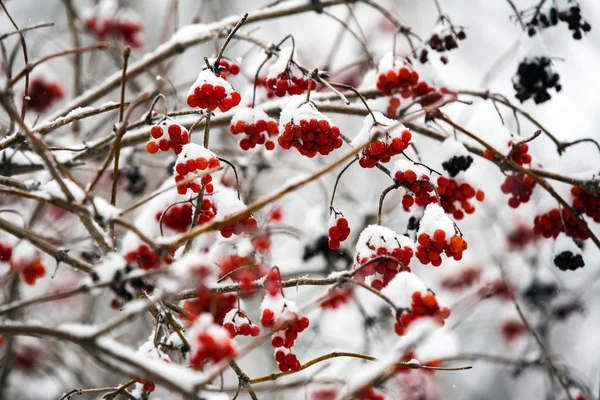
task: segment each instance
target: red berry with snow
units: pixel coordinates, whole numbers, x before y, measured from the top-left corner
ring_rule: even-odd
[[[133,250],[127,252],[124,256],[125,260],[128,262],[138,266],[142,269],[146,270],[159,268],[162,262],[169,264],[173,261],[165,257],[161,259],[156,252],[149,247],[145,244],[141,244]]]
[[[192,343],[192,351],[190,363],[193,367],[199,369],[203,367],[206,361],[210,361],[216,363],[233,357],[237,354],[237,350],[227,330],[213,322],[210,315],[204,314],[197,319],[192,326],[189,333]]]
[[[287,94],[292,95],[299,95],[304,93],[310,86],[311,90],[316,89],[316,82],[307,77],[294,61],[295,54],[292,46],[288,46],[280,50],[278,59],[269,69],[265,82],[266,87],[272,91],[278,97],[283,97]]]
[[[454,178],[447,178],[442,176],[437,178],[437,188],[441,204],[447,214],[452,214],[456,220],[464,219],[464,214],[471,214],[475,212],[475,207],[471,202],[472,198],[478,201],[483,201],[485,197],[485,193],[480,190],[475,190],[469,183],[458,183]]]
[[[180,154],[184,145],[189,144],[189,133],[186,128],[178,124],[173,120],[169,118],[164,118],[163,120],[151,127],[150,132],[151,137],[146,146],[148,153],[153,154],[159,151],[168,151],[172,149],[176,155]]]
[[[440,307],[436,298],[432,292],[414,292],[412,296],[412,301],[409,310],[402,311],[395,324],[395,330],[398,335],[404,335],[406,328],[413,322],[424,317],[431,317],[444,325],[444,320],[450,316],[450,309],[447,307]]]
[[[328,235],[328,245],[331,250],[338,250],[341,242],[345,241],[348,237],[350,233],[350,230],[347,219],[340,213],[334,211],[330,218],[329,222]]]
[[[281,114],[280,121],[280,129],[281,133],[278,139],[279,145],[284,149],[296,148],[301,154],[307,157],[312,158],[318,153],[322,155],[327,155],[336,149],[341,147],[343,142],[340,136],[340,130],[329,118],[319,112],[311,102],[306,102],[301,98],[296,98],[289,103],[284,109]]]
[[[401,153],[409,146],[412,136],[410,132],[401,124],[389,119],[379,112],[375,112],[376,123],[370,115],[366,117],[363,123],[363,127],[355,139],[351,143],[354,148],[369,143],[360,154],[359,164],[364,168],[374,168],[378,162],[386,163],[390,161],[391,157]]]
[[[526,164],[530,164],[532,160],[531,156],[528,152],[529,148],[527,143],[523,143],[517,146],[512,140],[508,142],[509,147],[516,146],[511,152],[511,159],[516,163],[520,165]]]
[[[417,246],[416,256],[422,264],[431,264],[436,267],[441,265],[442,261],[442,254],[457,260],[462,260],[463,251],[467,249],[467,242],[460,236],[456,234],[454,224],[445,214],[443,209],[436,204],[430,204],[427,207],[419,225],[419,230],[417,233]]]
[[[376,86],[383,94],[387,95],[391,94],[394,90],[400,90],[404,98],[412,97],[412,88],[419,82],[419,74],[415,71],[413,71],[411,67],[399,58],[394,58],[393,53],[387,53],[380,61],[378,68],[379,73]]]
[[[600,223],[600,198],[598,194],[591,194],[587,192],[582,188],[574,185],[571,189],[571,193],[574,197],[573,202],[573,208],[579,212],[588,216],[593,219],[595,223]]]
[[[203,185],[207,194],[213,193],[212,176],[206,172],[214,170],[220,167],[220,161],[213,152],[200,145],[193,143],[189,143],[184,145],[175,163],[174,170],[175,174],[174,177],[175,181],[178,185],[177,190],[179,194],[184,195],[190,190],[194,193],[199,193]],[[194,178],[198,173],[204,173],[204,175]],[[187,179],[191,180],[186,183],[180,183]]]
[[[229,333],[232,338],[239,335],[242,336],[252,336],[254,337],[260,335],[260,328],[252,323],[246,315],[242,312],[235,309],[231,309],[227,314],[224,319],[223,326]]]
[[[24,282],[29,285],[34,285],[37,279],[43,278],[46,274],[46,267],[43,263],[39,250],[32,245],[29,241],[22,240],[13,248],[11,256],[10,263],[13,270],[20,274]],[[3,255],[8,255],[7,252]]]
[[[215,76],[209,69],[201,71],[196,81],[191,87],[188,93],[186,101],[189,107],[207,109],[213,111],[218,108],[221,112],[225,112],[238,105],[241,101],[241,96],[238,92],[234,91],[231,85],[226,80],[219,76]]]
[[[240,135],[241,139],[239,143],[241,149],[246,150],[257,147],[255,145],[264,145],[267,150],[273,150],[276,144],[269,138],[279,134],[279,129],[277,121],[271,118],[263,111],[254,109],[241,109],[235,113],[230,125],[230,132],[234,135]]]
[[[211,293],[209,288],[202,286],[197,292],[197,297],[186,301],[184,308],[189,314],[190,319],[194,320],[199,316],[208,313],[212,314],[213,317],[216,324],[222,325],[226,316],[237,304],[237,297],[235,294],[227,293],[219,293],[215,294]]]
[[[192,221],[193,208],[191,203],[184,203],[182,204],[177,204],[170,207],[165,211],[156,213],[155,218],[158,223],[162,220],[162,225],[176,232],[182,233],[187,231],[191,225]]]

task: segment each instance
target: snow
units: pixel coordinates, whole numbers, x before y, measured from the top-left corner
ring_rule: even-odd
[[[553,246],[553,253],[555,256],[561,253],[566,252],[571,252],[574,256],[578,255],[582,255],[582,251],[577,245],[572,238],[569,237],[562,232],[561,232],[555,240]]]
[[[247,124],[253,124],[260,120],[268,122],[268,121],[272,120],[264,111],[256,109],[250,108],[241,108],[237,109],[231,121],[231,124],[235,124],[236,122],[241,121]]]
[[[431,238],[436,230],[443,230],[446,234],[446,242],[449,243],[451,238],[456,234],[454,224],[444,211],[444,209],[437,204],[434,203],[427,206],[422,217],[417,235],[417,237],[422,234],[428,234]]]
[[[393,138],[400,136],[402,132],[406,129],[403,124],[388,118],[379,112],[375,111],[374,113],[376,124],[370,114],[364,118],[362,128],[354,139],[352,140],[351,145],[356,148],[362,146],[376,138],[389,144]],[[386,138],[386,133],[391,137]]]
[[[126,260],[118,253],[111,252],[104,255],[104,257],[102,261],[94,266],[93,272],[100,279],[95,283],[100,283],[109,282],[113,280],[115,275],[117,271],[124,269],[127,264]]]
[[[404,271],[397,274],[386,287],[382,289],[382,293],[392,300],[395,305],[401,308],[410,308],[412,301],[412,295],[416,292],[427,293],[427,286],[421,281],[417,275],[411,272]]]
[[[12,267],[17,271],[21,271],[25,268],[31,265],[34,261],[40,257],[40,252],[32,243],[27,240],[21,240],[13,249],[12,253],[11,262]]]
[[[103,220],[105,222],[116,219],[120,216],[122,210],[110,204],[107,200],[103,198],[98,196],[93,199],[94,206],[99,215]],[[94,211],[90,206],[90,212]]]
[[[310,121],[311,119],[324,120],[328,122],[332,127],[334,125],[331,119],[318,111],[316,107],[310,102],[306,102],[306,97],[302,95],[296,95],[291,97],[291,98],[287,104],[282,110],[280,115],[279,126],[280,132],[285,130],[286,123],[299,124],[302,120]]]
[[[368,257],[369,253],[375,255],[377,252],[376,248],[384,248],[391,252],[398,247],[399,243],[403,247],[407,246],[414,250],[414,243],[405,236],[399,235],[389,228],[378,225],[370,225],[363,230],[359,236],[356,246],[356,253],[363,257]]]
[[[188,97],[193,94],[196,87],[201,87],[204,83],[208,83],[213,86],[221,86],[225,88],[225,93],[229,96],[234,90],[230,83],[226,80],[220,77],[215,75],[211,70],[207,69],[199,73],[198,77],[194,83],[190,88],[187,95]]]
[[[42,186],[40,191],[35,192],[40,194],[45,197],[49,196],[67,201],[67,198],[63,192],[61,187],[56,180],[51,180]],[[76,202],[81,203],[85,198],[85,193],[82,189],[69,179],[63,179],[63,181],[68,190],[74,197]]]
[[[281,49],[279,53],[279,56],[277,60],[274,64],[270,66],[269,71],[268,69],[267,79],[276,79],[280,75],[288,70],[289,61],[295,57],[294,50],[292,46],[288,46]]]
[[[224,219],[231,215],[242,211],[247,208],[243,202],[237,198],[237,193],[233,190],[229,188],[224,187],[220,187],[218,191],[215,191],[213,198],[213,202],[217,210],[216,217],[220,219]]]

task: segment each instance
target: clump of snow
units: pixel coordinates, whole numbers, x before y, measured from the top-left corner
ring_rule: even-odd
[[[373,112],[376,122],[373,121],[372,115],[367,115],[364,119],[362,128],[357,135],[351,142],[351,146],[355,147],[360,147],[373,140],[380,140],[388,144],[396,137],[401,137],[403,131],[407,130],[405,126],[397,121],[388,118],[379,112]]]
[[[450,137],[443,141],[439,149],[438,155],[440,159],[444,160],[448,160],[454,157],[459,157],[463,156],[465,157],[470,156],[470,152],[466,148],[463,143],[460,142],[451,137]]]
[[[153,339],[153,333],[151,337],[138,348],[137,354],[145,358],[160,361],[167,363],[170,363],[170,359],[168,355],[160,350],[160,349],[154,346]]]
[[[20,271],[29,266],[37,259],[40,257],[40,252],[32,243],[27,240],[21,240],[13,249],[12,253],[11,262],[12,266],[15,270]]]
[[[423,233],[432,237],[436,230],[443,230],[446,234],[446,242],[449,243],[451,238],[456,234],[453,221],[449,218],[442,207],[435,203],[427,205],[420,223],[417,237]]]
[[[188,143],[182,147],[182,151],[178,156],[176,160],[176,164],[184,163],[189,159],[193,159],[204,158],[208,160],[212,158],[217,158],[216,154],[210,150],[201,145],[194,143]]]
[[[397,274],[386,287],[382,289],[382,293],[391,299],[397,307],[406,308],[410,308],[412,301],[412,295],[416,292],[427,293],[427,286],[420,280],[418,276],[413,273],[404,271]]]
[[[98,277],[96,283],[108,282],[113,280],[117,271],[123,270],[127,264],[126,260],[118,253],[111,252],[104,255],[104,257],[102,261],[94,266],[93,273]]]
[[[398,171],[404,172],[408,170],[411,170],[416,173],[417,177],[419,178],[424,175],[430,174],[428,169],[420,165],[418,165],[411,161],[404,159],[398,159],[394,164],[391,170],[391,175],[394,176]]]
[[[223,187],[213,194],[213,202],[217,210],[216,216],[220,219],[223,219],[230,215],[237,213],[246,209],[246,205],[239,199],[237,197],[237,193],[233,190],[229,188]]]
[[[235,124],[236,122],[241,121],[247,124],[254,124],[260,120],[266,121],[268,122],[271,118],[264,111],[252,108],[241,108],[236,111],[232,119],[231,124]]]
[[[555,256],[564,252],[571,252],[574,256],[578,255],[582,255],[582,251],[577,245],[572,238],[569,237],[565,234],[562,231],[555,240],[553,246],[553,253]]]
[[[170,269],[172,270],[174,276],[180,280],[184,285],[189,286],[190,282],[197,286],[198,283],[203,284],[209,283],[217,280],[220,272],[219,267],[205,255],[191,252],[188,253],[171,265]]]
[[[226,96],[229,96],[234,90],[230,83],[226,80],[220,77],[215,75],[211,70],[205,69],[199,73],[198,78],[190,88],[188,92],[187,97],[193,95],[196,87],[202,87],[203,84],[208,83],[213,86],[220,86],[224,87]]]
[[[280,131],[284,131],[287,123],[296,124],[303,120],[309,121],[312,119],[316,119],[317,121],[324,120],[328,122],[330,126],[335,126],[330,118],[319,112],[312,102],[307,102],[305,96],[299,95],[294,95],[282,110],[280,116],[279,127]]]
[[[370,254],[376,255],[378,248],[384,248],[390,252],[399,247],[409,247],[414,250],[416,245],[407,237],[398,234],[389,228],[378,225],[370,225],[363,230],[359,236],[356,246],[356,253],[361,255],[361,258],[366,257]]]
[[[288,67],[291,67],[290,62],[295,55],[294,49],[291,45],[283,48],[279,52],[279,56],[276,62],[271,65],[268,71],[267,79],[276,79],[280,75],[288,70]]]
[[[46,194],[52,197],[61,199],[67,202],[67,197],[66,197],[59,184],[56,180],[51,180],[42,186],[41,190],[42,194]],[[85,198],[85,192],[78,186],[72,181],[68,179],[62,179],[65,185],[68,190],[73,196],[76,202],[82,202]]]
[[[95,197],[93,200],[94,206],[98,213],[98,214],[103,220],[105,222],[112,220],[120,216],[122,210],[112,205],[105,199],[101,197]]]

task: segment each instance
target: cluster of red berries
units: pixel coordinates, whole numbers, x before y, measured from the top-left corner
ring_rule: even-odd
[[[357,248],[362,249],[357,252],[355,268],[360,268],[360,271],[355,274],[355,278],[359,280],[363,280],[370,276],[371,280],[370,285],[375,289],[380,290],[389,284],[394,277],[399,273],[403,271],[410,271],[409,264],[414,254],[410,240],[403,236],[399,236],[394,232],[386,228],[373,225],[364,230],[359,238]],[[373,260],[379,257],[382,259]]]
[[[459,220],[463,219],[465,213],[470,214],[474,213],[475,209],[474,205],[469,200],[474,198],[480,202],[484,200],[486,194],[481,190],[475,190],[470,184],[466,183],[458,184],[454,179],[441,176],[437,180],[438,193],[440,196],[440,203],[446,213],[453,215],[454,219]]]
[[[46,274],[46,267],[42,262],[40,257],[38,256],[30,263],[23,267],[19,265],[18,270],[21,274],[24,282],[29,285],[34,285],[37,279],[43,278]]]
[[[298,75],[292,75],[286,71],[274,77],[268,78],[266,80],[266,86],[278,97],[282,97],[286,95],[286,93],[290,95],[299,95],[305,93],[310,84],[311,90],[315,90],[317,85],[315,81],[310,79],[306,79],[304,75],[296,76]]]
[[[418,84],[419,79],[419,75],[417,72],[406,66],[398,68],[392,66],[392,67],[383,72],[382,71],[378,77],[376,86],[383,94],[387,95],[391,94],[394,90],[409,91],[410,91],[412,87]],[[403,97],[407,98],[411,95],[405,95]]]
[[[533,230],[529,227],[519,223],[507,236],[507,241],[509,250],[520,250],[525,248],[534,238],[534,234]]]
[[[511,196],[508,201],[508,205],[513,208],[518,208],[520,204],[529,202],[535,186],[536,182],[528,176],[523,174],[512,174],[506,176],[505,180],[501,186],[501,191],[506,194],[510,194]]]
[[[407,184],[407,189],[413,194],[405,194],[402,199],[402,203],[404,211],[409,211],[413,204],[417,204],[419,206],[424,206],[431,203],[435,203],[437,199],[434,192],[434,184],[429,182],[430,180],[429,176],[423,173],[419,179],[422,182],[417,182],[417,173],[410,169],[404,171],[400,170],[396,171],[394,177],[398,182]]]
[[[228,274],[229,278],[241,285],[241,295],[249,296],[253,294],[255,290],[254,282],[267,274],[268,272],[265,267],[260,266],[256,260],[254,260],[248,256],[242,256],[235,254],[223,257],[220,266],[222,272],[221,277]]]
[[[350,233],[350,230],[347,219],[340,213],[334,212],[329,222],[328,235],[328,245],[331,250],[338,250],[341,242],[345,241],[348,237]]]
[[[200,213],[198,217],[198,224],[201,225],[206,223],[212,220],[216,215],[216,209],[213,203],[210,199],[203,199],[200,209]]]
[[[359,163],[363,168],[374,168],[378,162],[386,163],[390,161],[391,157],[401,153],[403,151],[409,146],[412,136],[410,132],[406,128],[398,135],[391,135],[385,127],[377,124],[371,128],[369,136],[372,138],[380,137],[383,139],[378,139],[373,142],[362,151]]]
[[[278,367],[281,372],[293,371],[296,372],[301,369],[301,365],[297,358],[297,356],[290,351],[292,350],[280,348],[275,351],[275,358],[278,364]]]
[[[220,76],[216,77],[212,71],[208,70],[200,71],[199,77],[191,87],[187,96],[186,102],[189,107],[207,109],[213,111],[218,108],[221,112],[225,112],[238,105],[241,101],[241,96],[238,92],[234,91],[230,84]]]
[[[240,235],[244,233],[251,233],[257,229],[257,221],[250,215],[241,217],[232,223],[221,227],[220,230],[221,235],[225,238],[229,238],[233,235]]]
[[[208,332],[201,332],[196,335],[194,351],[190,360],[191,365],[195,368],[202,368],[204,364],[207,360],[217,363],[222,360],[234,357],[237,353],[235,347],[230,339],[224,340],[220,337],[216,337]]]
[[[385,396],[377,391],[372,387],[368,387],[357,393],[355,398],[358,400],[385,400]]]
[[[151,249],[145,244],[140,244],[137,248],[128,252],[124,256],[125,260],[130,263],[137,265],[142,269],[147,270],[159,268],[161,266],[161,262],[164,262],[169,265],[172,261],[168,258],[161,258],[155,251]]]
[[[255,148],[257,144],[264,145],[267,150],[273,150],[276,144],[268,138],[279,133],[279,128],[277,122],[262,111],[253,109],[244,109],[237,112],[232,119],[230,127],[230,131],[233,135],[244,134],[239,143],[241,150],[247,150],[251,148]]]
[[[423,265],[430,263],[436,267],[442,264],[441,254],[445,253],[447,257],[451,257],[458,261],[462,259],[463,251],[467,249],[468,246],[466,241],[461,236],[457,235],[452,236],[449,241],[447,238],[446,232],[438,229],[434,233],[432,237],[426,233],[421,233],[418,237],[417,241],[419,246],[417,247],[416,256]]]
[[[456,275],[445,277],[441,282],[441,287],[448,290],[455,291],[461,291],[471,287],[481,279],[482,271],[480,268],[474,267],[467,267],[462,270]]]
[[[127,45],[137,49],[143,45],[138,35],[143,29],[143,25],[136,21],[122,18],[112,17],[107,17],[103,19],[99,19],[95,16],[92,16],[86,19],[85,24],[86,29],[93,31],[98,40],[104,40],[110,37],[121,40]]]
[[[2,262],[9,263],[11,259],[13,250],[12,246],[0,242],[0,262]]]
[[[62,100],[65,96],[63,89],[57,82],[51,82],[39,77],[32,79],[29,85],[27,96],[28,96],[27,105],[28,108],[40,114],[46,111],[58,102]]]
[[[521,143],[515,150],[511,152],[511,159],[516,163],[520,165],[526,164],[530,164],[532,160],[532,156],[528,152],[529,148],[527,143]],[[508,142],[509,147],[513,145],[512,141]]]
[[[292,319],[288,323],[277,332],[273,334],[271,343],[274,348],[281,348],[279,347],[289,348],[293,347],[298,336],[298,334],[307,329],[310,323],[308,317],[298,317],[295,313],[291,313],[286,317]],[[271,327],[275,324],[274,315],[272,311],[268,309],[265,309],[262,314],[261,319],[261,323],[266,327]]]
[[[319,304],[322,309],[337,309],[342,305],[347,303],[351,300],[351,296],[349,291],[344,289],[336,288],[328,294],[324,301]]]
[[[326,117],[317,111],[311,103],[306,103],[298,108],[300,117],[292,115],[290,119],[282,123],[283,131],[278,138],[278,143],[283,149],[287,150],[294,146],[302,155],[311,158],[317,154],[326,155],[341,147],[343,143],[340,137],[340,130]],[[307,109],[309,109],[307,113],[302,112]]]
[[[189,314],[192,320],[204,313],[209,313],[213,315],[214,321],[217,325],[222,325],[226,316],[237,304],[237,298],[235,294],[227,293],[219,293],[215,294],[211,293],[209,288],[205,287],[201,287],[198,291],[198,297],[185,301],[184,308]]]
[[[450,316],[450,309],[447,307],[440,307],[434,294],[430,292],[424,293],[418,292],[414,292],[412,296],[412,302],[409,310],[403,311],[397,320],[394,327],[396,333],[400,336],[404,335],[408,326],[413,322],[423,317],[432,317],[443,325],[445,320]]]
[[[236,335],[246,336],[251,336],[255,337],[260,335],[260,328],[252,323],[245,314],[238,310],[234,311],[231,320],[224,321],[223,326],[230,334],[233,339]]]
[[[137,382],[141,384],[142,384],[142,388],[143,392],[147,393],[151,393],[154,392],[156,387],[154,382],[141,379],[137,379]]]
[[[179,184],[188,178],[188,174],[192,174],[196,171],[204,171],[217,169],[221,165],[219,160],[213,153],[201,146],[194,143],[191,143],[184,146],[184,150],[177,158],[174,169],[175,173],[174,179],[178,184],[177,189],[178,193],[182,195],[186,194],[188,189],[195,193],[199,193],[203,184],[206,193],[210,194],[215,190],[211,183],[212,177],[209,173],[199,179],[195,179],[186,183]]]
[[[146,145],[147,153],[154,154],[160,151],[168,151],[172,148],[176,155],[180,154],[184,145],[189,143],[189,133],[186,128],[178,124],[173,120],[169,118],[165,118],[150,129],[151,138]]]
[[[394,118],[398,115],[398,111],[400,107],[401,103],[401,101],[400,97],[396,96],[390,96],[388,102],[388,104],[386,108],[386,116],[390,118]]]
[[[167,209],[166,212],[157,212],[155,216],[156,222],[162,220],[163,225],[176,232],[182,233],[187,231],[191,225],[192,221],[193,208],[191,203],[185,203],[181,204],[177,204]]]
[[[567,210],[563,209],[560,212],[556,207],[548,212],[538,215],[534,219],[534,226],[533,230],[536,235],[540,235],[546,238],[556,238],[560,232],[564,232],[566,235],[576,239],[580,239],[584,240],[589,238],[588,234],[581,228]]]
[[[573,207],[579,212],[588,216],[593,219],[595,223],[600,223],[600,197],[596,194],[591,194],[587,192],[582,188],[574,185],[571,189],[571,192],[574,197],[573,202]]]
[[[510,319],[505,321],[501,325],[501,332],[502,336],[507,343],[510,343],[514,341],[524,333],[526,329],[522,322],[519,320]]]
[[[256,234],[252,239],[251,242],[254,248],[258,253],[265,254],[270,250],[271,246],[271,240],[267,233]]]
[[[225,59],[221,59],[219,65],[219,71],[221,78],[226,79],[228,73],[235,76],[239,74],[241,69],[239,63],[234,61]],[[213,64],[215,60],[209,59],[209,63]],[[207,69],[206,65],[203,69]]]

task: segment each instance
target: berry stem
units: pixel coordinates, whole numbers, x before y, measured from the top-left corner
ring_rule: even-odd
[[[163,119],[168,117],[168,106],[167,99],[165,95],[161,93],[159,93],[154,99],[148,112],[146,115],[145,120],[146,124],[151,125],[152,125],[153,121],[152,115],[154,108],[159,100],[162,99],[164,104],[163,105]],[[120,103],[123,104],[123,102]]]
[[[402,186],[400,183],[393,183],[395,184],[389,186],[385,189],[383,191],[380,197],[377,218],[377,225],[381,225],[381,220],[383,204],[386,195],[390,192],[397,189]]]
[[[213,66],[212,70],[215,74],[215,75],[219,76],[220,61],[222,57],[227,46],[237,31],[244,23],[248,17],[249,13],[245,13],[244,15],[237,23],[228,35],[225,40],[218,53]]]
[[[330,203],[330,212],[334,209],[333,204],[334,206],[334,200],[337,188],[342,175],[343,175],[350,166],[360,158],[357,156],[351,160],[340,172],[337,176],[336,179],[333,190]]]
[[[226,159],[222,158],[219,157],[218,159],[223,162],[227,164],[233,169],[236,180],[236,186],[237,196],[239,200],[240,198],[240,185],[238,174],[235,165]]]
[[[344,89],[349,90],[356,94],[361,100],[367,111],[368,111],[372,118],[374,122],[377,122],[375,117],[372,111],[363,95],[355,88],[353,86],[339,83],[329,82],[328,83],[332,86],[339,87]],[[346,99],[345,101],[349,104],[349,102],[344,96],[343,99]]]

